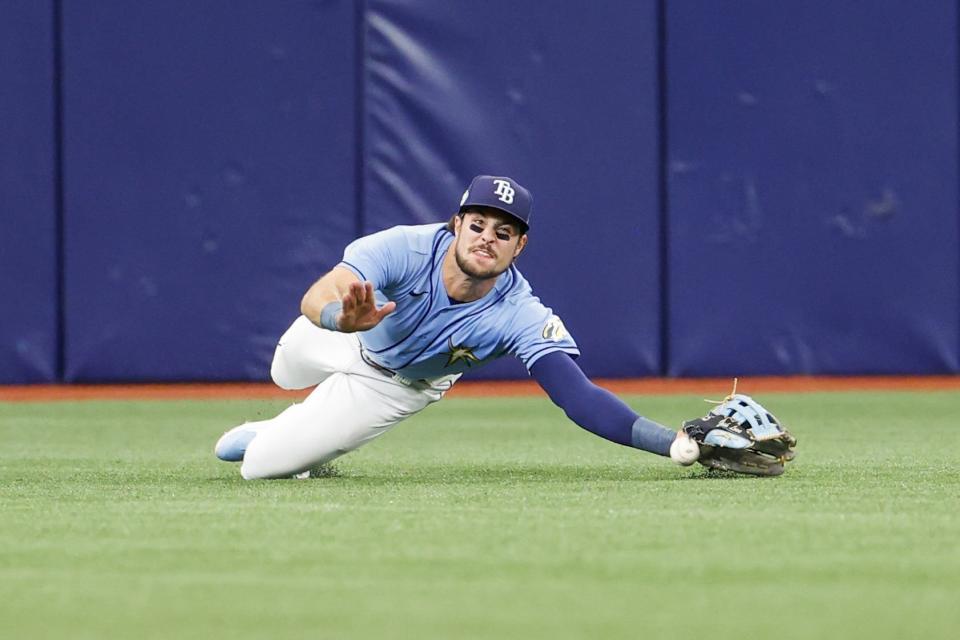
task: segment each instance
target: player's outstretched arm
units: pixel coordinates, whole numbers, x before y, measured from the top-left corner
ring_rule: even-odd
[[[306,293],[301,302],[301,313],[316,325],[327,329],[344,332],[365,331],[379,324],[384,317],[395,310],[396,304],[391,301],[377,309],[372,282],[362,282],[351,270],[338,266],[314,283]]]
[[[592,383],[568,354],[561,352],[554,352],[541,357],[531,368],[530,372],[556,405],[563,409],[569,418],[583,428],[610,441],[670,457],[670,446],[677,437],[677,433],[657,423],[639,415],[613,394]]]

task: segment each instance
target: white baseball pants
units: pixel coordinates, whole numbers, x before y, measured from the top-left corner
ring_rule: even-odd
[[[234,428],[257,431],[256,435],[246,448],[240,474],[246,479],[289,477],[348,453],[388,431],[396,424],[442,398],[460,375],[453,375],[413,384],[401,382],[363,360],[357,335],[329,331],[318,327],[301,315],[281,338],[276,349],[270,375],[279,387],[290,390],[317,386],[302,403],[293,405],[271,420],[249,423]]]

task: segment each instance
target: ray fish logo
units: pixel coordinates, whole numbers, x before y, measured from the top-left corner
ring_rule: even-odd
[[[444,367],[449,367],[461,360],[465,362],[469,368],[474,363],[479,363],[479,359],[474,355],[473,350],[475,348],[461,345],[453,345],[452,336],[448,338],[448,347],[450,351],[447,353],[448,359]]]

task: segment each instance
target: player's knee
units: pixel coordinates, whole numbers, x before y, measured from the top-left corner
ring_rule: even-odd
[[[269,464],[264,464],[269,461],[263,457],[262,452],[258,452],[255,446],[252,451],[248,451],[240,467],[240,473],[242,478],[246,480],[266,479],[272,477],[268,472]]]
[[[288,479],[303,471],[303,466],[285,458],[269,457],[255,454],[244,459],[240,469],[241,477],[245,480],[278,479]]]
[[[282,343],[277,346],[271,366],[271,378],[276,385],[281,388],[287,390],[297,390],[305,388],[310,384],[302,384],[303,380],[299,380],[289,362],[284,345]]]
[[[245,480],[249,480],[264,479],[268,476],[261,475],[257,473],[255,468],[251,468],[251,466],[245,463],[241,467],[241,471],[240,469],[241,477]]]

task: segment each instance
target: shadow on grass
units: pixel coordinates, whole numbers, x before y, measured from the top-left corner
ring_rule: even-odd
[[[308,478],[284,478],[269,480],[244,481],[240,476],[238,465],[215,475],[206,475],[203,482],[218,485],[253,484],[294,482],[307,485],[318,482],[334,485],[352,485],[372,487],[388,486],[447,485],[493,485],[555,483],[653,483],[691,481],[727,482],[732,481],[772,481],[778,478],[764,478],[727,471],[719,471],[698,466],[685,469],[670,464],[628,465],[584,465],[557,463],[461,463],[455,464],[406,465],[366,464],[327,464],[311,469]],[[176,475],[178,480],[189,482],[189,472]],[[162,481],[165,474],[155,474],[153,479]]]
[[[731,481],[735,480],[758,481],[776,479],[773,477],[762,477],[729,471],[704,468],[701,467],[688,475],[681,478],[685,480]]]
[[[454,484],[488,484],[589,483],[601,482],[620,483],[651,483],[688,481],[692,480],[717,482],[728,481],[769,481],[775,479],[704,468],[690,469],[678,469],[669,465],[661,466],[657,465],[630,467],[611,465],[590,466],[561,464],[512,465],[508,464],[477,464],[452,467],[439,466],[421,467],[414,469],[403,468],[383,470],[373,473],[366,469],[336,474],[336,479],[347,482],[360,482],[369,486],[389,485]]]
[[[675,467],[671,464],[627,465],[584,465],[557,463],[536,463],[532,464],[512,463],[461,463],[456,464],[402,465],[369,464],[357,465],[326,464],[310,469],[310,477],[298,479],[338,484],[351,484],[373,487],[382,486],[503,484],[570,483],[613,482],[619,483],[695,481],[769,481],[777,478],[765,478],[728,471],[710,469],[697,465],[688,469]],[[208,482],[220,484],[246,483],[235,472],[226,476],[207,477]],[[297,478],[281,478],[276,480],[297,480]]]
[[[611,465],[527,464],[461,464],[456,465],[402,466],[354,466],[346,468],[328,466],[312,471],[309,480],[340,484],[353,484],[366,486],[457,485],[490,484],[494,485],[552,483],[586,483],[605,482],[624,483],[647,482],[671,482],[687,479],[687,475],[669,466],[644,466],[630,467]],[[228,484],[235,482],[238,478],[208,477],[209,482]]]

